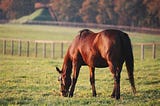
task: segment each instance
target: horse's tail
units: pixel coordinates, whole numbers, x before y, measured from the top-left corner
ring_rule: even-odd
[[[130,39],[128,36],[128,35],[125,36],[126,38],[123,43],[124,43],[125,61],[128,74],[129,79],[132,89],[133,93],[135,94],[136,93],[136,89],[134,79],[134,61],[132,47]]]

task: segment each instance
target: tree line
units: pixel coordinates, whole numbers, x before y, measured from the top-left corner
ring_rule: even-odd
[[[160,9],[159,0],[0,0],[0,19],[8,19],[8,20],[12,19],[16,19],[25,15],[28,15],[35,11],[34,4],[34,3],[38,2],[47,3],[51,3],[52,5],[51,7],[54,11],[59,22],[60,21],[75,22],[94,23],[103,24],[120,25],[137,26],[142,27],[146,27],[159,28],[160,26]]]

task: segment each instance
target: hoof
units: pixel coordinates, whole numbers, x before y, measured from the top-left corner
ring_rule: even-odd
[[[121,98],[119,97],[115,97],[116,100],[119,100]]]
[[[96,94],[91,95],[94,97],[95,97],[98,95]]]
[[[69,94],[69,97],[72,98],[73,96],[73,94]]]
[[[117,100],[121,99],[120,98],[120,96],[111,95],[111,98],[115,98]]]

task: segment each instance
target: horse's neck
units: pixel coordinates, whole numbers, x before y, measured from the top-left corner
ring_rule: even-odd
[[[66,76],[70,76],[72,71],[72,63],[69,57],[66,55],[64,59],[63,66],[63,75]]]

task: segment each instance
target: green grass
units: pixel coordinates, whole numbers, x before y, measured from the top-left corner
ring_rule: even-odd
[[[24,25],[16,24],[18,25],[12,24],[0,24],[0,38],[12,38],[21,39],[38,40],[63,40],[72,41],[77,34],[78,36],[79,31],[83,29],[83,28],[64,27],[50,26],[31,25]],[[159,42],[160,40],[160,36],[156,35],[148,34],[136,33],[136,32],[134,33],[127,33],[129,34],[131,39],[133,43],[153,42]],[[102,29],[96,30],[98,29],[90,29],[93,30],[94,32],[98,32],[103,30]]]
[[[59,83],[57,80],[58,74],[55,69],[56,65],[57,66],[61,67],[63,60],[58,58],[54,59],[46,58],[34,58],[34,52],[31,57],[27,58],[25,53],[22,54],[22,58],[16,55],[12,56],[9,56],[9,49],[7,49],[8,55],[2,55],[2,42],[0,42],[0,105],[68,105],[95,105],[104,106],[108,105],[115,106],[122,106],[120,105],[129,106],[134,106],[138,105],[143,106],[158,106],[160,103],[160,78],[159,80],[160,72],[160,47],[158,46],[156,51],[157,57],[155,60],[151,59],[152,51],[150,46],[145,46],[145,58],[142,62],[140,59],[140,46],[134,46],[133,49],[135,60],[135,80],[138,93],[134,96],[131,92],[126,70],[127,69],[123,68],[121,79],[121,99],[117,101],[109,97],[113,88],[113,79],[111,74],[108,68],[96,69],[96,86],[98,95],[96,98],[92,97],[91,88],[89,81],[89,72],[87,67],[82,67],[78,81],[76,86],[75,93],[73,98],[64,98],[59,95]],[[7,24],[3,25],[0,25],[0,38],[26,39],[33,40],[64,40],[71,41],[79,33],[77,32],[83,28],[77,28],[50,26],[28,25],[24,25]],[[148,34],[133,33],[129,33],[132,43],[153,42],[160,42],[160,36]],[[18,43],[15,43],[15,54],[17,54],[17,49]],[[6,48],[10,48],[10,43],[8,43]],[[40,45],[38,50],[42,50],[42,45]],[[32,45],[30,50],[34,51],[33,49],[34,45]],[[96,32],[101,30],[91,29]],[[47,54],[48,58],[50,54],[48,50]],[[50,45],[47,45],[47,48],[50,48]],[[58,47],[55,51],[59,51]],[[42,55],[42,52],[39,54],[37,55]],[[65,49],[68,47],[65,45]],[[25,42],[23,45],[26,46]],[[25,51],[25,48],[22,49]],[[57,45],[57,47],[61,45]]]
[[[0,38],[18,39],[29,40],[47,40],[66,41],[72,41],[74,38],[82,28],[65,27],[49,26],[32,25],[6,24],[1,24],[0,27]],[[155,42],[159,42],[160,40],[160,36],[156,35],[146,34],[138,33],[134,32],[136,33],[129,33],[132,43],[140,43]],[[153,58],[152,57],[152,48],[151,46],[149,47],[145,47],[145,57]],[[133,49],[135,57],[136,58],[140,58],[140,46],[134,46]],[[59,58],[61,54],[59,53],[60,51],[60,44],[56,44],[55,47],[55,58]],[[22,56],[26,56],[26,42],[25,42],[23,43],[22,44]],[[38,57],[43,57],[42,55],[42,51],[43,45],[41,44],[39,44],[38,53]],[[34,57],[34,44],[33,42],[30,46],[30,56]],[[47,57],[51,57],[51,45],[49,44],[47,44]],[[14,47],[14,55],[18,55],[18,49],[17,51],[18,43],[19,42],[15,42]],[[10,54],[10,50],[11,46],[10,42],[7,42],[7,54]],[[160,55],[160,48],[158,45],[156,54],[158,58]],[[2,53],[3,42],[0,39],[0,53]],[[68,46],[68,44],[66,45],[64,45],[64,53],[65,53]],[[102,30],[98,29],[100,30],[94,29],[90,29],[94,31],[94,32],[98,32]]]
[[[29,58],[12,56],[4,56],[0,55],[0,84],[0,104],[7,105],[65,105],[98,105],[100,106],[105,105],[109,105],[113,106],[118,105],[134,106],[138,105],[145,106],[157,106],[160,102],[160,84],[159,86],[160,80],[159,78],[160,74],[160,59],[152,60],[147,60],[143,61],[135,60],[135,79],[137,90],[137,94],[134,96],[131,91],[126,70],[126,68],[123,68],[121,79],[121,99],[117,101],[109,97],[111,93],[113,86],[113,81],[112,76],[108,68],[96,69],[96,87],[98,95],[96,98],[92,97],[91,88],[89,81],[89,74],[88,67],[82,67],[78,81],[76,86],[75,93],[73,98],[64,98],[59,95],[59,83],[57,80],[58,74],[55,69],[55,66],[62,66],[62,60],[60,59],[57,60],[37,58]]]
[[[71,40],[75,35],[76,37],[77,32],[81,29],[71,28],[60,27],[52,26],[46,26],[30,25],[0,25],[0,38],[10,38],[21,39],[38,40]]]

